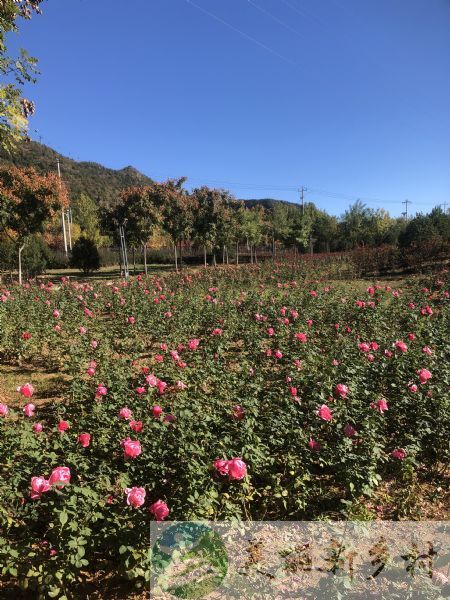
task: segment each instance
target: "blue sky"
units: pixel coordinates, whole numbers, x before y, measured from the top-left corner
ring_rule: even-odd
[[[429,211],[435,204],[450,203],[450,0],[129,0],[47,0],[42,15],[22,25],[20,36],[14,36],[13,46],[20,45],[39,58],[41,74],[38,83],[26,92],[37,102],[37,115],[32,121],[32,137],[75,159],[96,161],[116,169],[130,164],[157,180],[186,174],[192,187],[203,184],[227,188],[240,198],[271,197],[297,201],[299,186],[308,186],[307,199],[334,214],[341,214],[353,198],[362,197],[371,208],[387,208],[393,216],[401,213],[405,197],[412,201],[410,211]]]

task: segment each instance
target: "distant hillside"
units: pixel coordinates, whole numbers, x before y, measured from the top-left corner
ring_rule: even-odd
[[[51,148],[33,141],[22,143],[11,157],[0,150],[0,164],[13,164],[20,167],[34,166],[39,172],[44,173],[57,170],[57,160],[60,160],[61,171],[62,177],[68,187],[72,198],[78,197],[80,193],[84,192],[101,205],[108,206],[114,203],[118,191],[129,186],[150,184],[152,180],[131,166],[126,167],[120,170],[109,169],[97,163],[91,162],[78,162],[62,155]]]
[[[147,185],[152,183],[152,179],[141,173],[131,165],[119,170],[110,169],[94,162],[80,162],[64,156],[47,146],[33,141],[21,143],[11,157],[0,149],[0,164],[13,164],[20,167],[27,167],[32,166],[42,173],[57,171],[57,162],[59,158],[62,177],[69,189],[71,198],[77,198],[83,191],[102,206],[109,206],[115,203],[118,191],[124,188],[137,185]],[[286,205],[298,208],[297,204],[278,199],[264,198],[243,200],[248,207],[259,206],[270,209],[277,203],[282,203]]]
[[[243,201],[247,207],[251,208],[255,206],[261,206],[266,209],[271,209],[277,204],[282,204],[288,206],[293,207],[297,209],[299,208],[299,204],[283,200],[268,198],[264,198],[260,199],[244,199]]]

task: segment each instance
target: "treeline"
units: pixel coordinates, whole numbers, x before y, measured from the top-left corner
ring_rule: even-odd
[[[393,269],[404,249],[425,248],[429,258],[445,255],[450,243],[450,216],[437,206],[428,214],[418,214],[407,222],[401,218],[393,218],[383,209],[374,210],[357,201],[339,217],[330,215],[309,202],[302,206],[274,201],[264,208],[258,204],[249,206],[233,197],[230,191],[203,186],[190,191],[185,188],[185,178],[126,188],[117,193],[109,208],[100,209],[96,201],[83,192],[71,201],[70,212],[70,238],[74,245],[72,265],[87,269],[99,267],[99,259],[91,260],[98,247],[120,246],[120,230],[127,248],[142,252],[145,270],[147,270],[147,249],[171,248],[177,269],[186,252],[195,253],[206,264],[242,260],[241,252],[245,248],[247,260],[256,261],[261,248],[269,249],[274,258],[282,250],[298,254],[331,252],[384,247],[394,249],[390,252],[372,254],[372,262],[376,256],[390,256],[384,261]],[[14,270],[17,264],[17,239],[23,247],[23,262],[29,274],[35,274],[49,266],[60,267],[69,266],[64,259],[55,259],[62,246],[61,214],[53,209],[41,224],[20,232],[23,215],[16,218],[17,226],[9,220],[9,227],[0,228],[0,269]],[[4,168],[0,174],[0,207],[21,206],[25,214],[30,215],[30,206],[38,214],[43,201],[29,196],[35,189],[31,183],[41,177],[33,169]],[[15,203],[8,196],[8,186],[14,182]],[[54,195],[55,180],[52,175],[52,191]],[[21,199],[22,189],[29,195]]]

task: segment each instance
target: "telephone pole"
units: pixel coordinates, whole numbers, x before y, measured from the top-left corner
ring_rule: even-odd
[[[62,224],[63,232],[64,248],[66,256],[68,255],[67,237],[66,233],[65,218],[65,211],[63,207],[62,212]],[[60,162],[58,158],[57,160],[57,167],[59,180],[59,184],[60,192],[62,187],[61,182],[61,177]]]
[[[405,211],[402,213],[405,217],[406,224],[408,221],[408,205],[412,203],[412,202],[407,199],[401,203],[404,204],[405,204]]]
[[[304,215],[304,192],[308,191],[307,190],[307,188],[303,186],[302,186],[300,190],[299,189],[300,194],[302,210],[302,215]]]

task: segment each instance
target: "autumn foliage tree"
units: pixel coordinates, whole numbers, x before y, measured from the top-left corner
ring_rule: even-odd
[[[14,242],[18,251],[19,282],[22,283],[21,254],[29,236],[43,232],[45,224],[59,211],[68,205],[68,194],[64,185],[58,178],[56,174],[39,175],[33,168],[22,169],[15,167],[0,168],[0,230]]]

